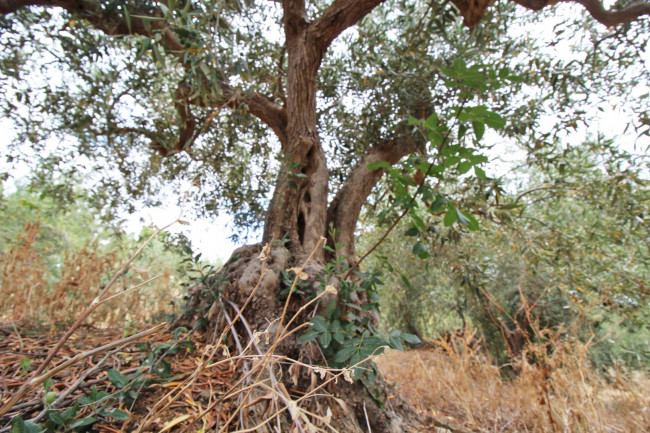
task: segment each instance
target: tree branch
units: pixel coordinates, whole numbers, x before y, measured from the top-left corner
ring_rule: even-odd
[[[644,2],[637,2],[621,10],[605,10],[599,0],[564,0],[567,1],[573,1],[582,5],[590,14],[594,19],[607,26],[613,26],[632,21],[644,15],[650,15],[650,3]]]
[[[334,2],[323,12],[321,16],[312,23],[309,30],[311,36],[316,43],[316,47],[322,56],[334,39],[340,35],[346,29],[354,25],[378,6],[386,0],[334,0]]]
[[[183,63],[186,49],[180,42],[175,33],[163,20],[146,21],[133,15],[138,13],[137,9],[132,11],[129,23],[124,16],[101,6],[99,2],[92,0],[0,0],[0,16],[15,12],[21,8],[30,6],[53,7],[60,7],[75,16],[86,20],[96,28],[109,36],[136,34],[153,38],[155,32],[160,32],[163,36],[163,42],[167,51]],[[223,81],[220,85],[223,96],[211,104],[219,108],[225,106],[235,108],[242,104],[247,104],[250,113],[269,126],[283,143],[286,132],[286,113],[284,108],[270,98],[255,92],[244,93],[229,86]],[[177,89],[175,106],[181,120],[180,133],[176,144],[171,148],[166,147],[157,139],[149,134],[143,134],[152,140],[151,147],[165,157],[189,148],[195,140],[197,135],[196,120],[190,110],[190,105],[205,106],[198,98],[190,99],[190,89],[182,84]],[[161,10],[153,14],[149,11],[141,14],[162,18]],[[120,133],[137,133],[134,128],[122,128]]]
[[[333,240],[335,244],[343,244],[342,254],[354,261],[354,233],[361,209],[366,199],[385,171],[383,168],[372,171],[368,170],[367,166],[372,163],[385,161],[392,165],[398,162],[405,156],[417,152],[419,147],[415,136],[408,135],[388,142],[371,147],[356,167],[352,169],[348,177],[328,208],[327,215],[327,223],[332,223],[337,231],[336,236]]]
[[[179,52],[183,51],[184,47],[180,42],[175,33],[162,20],[144,20],[135,16],[139,13],[138,9],[130,11],[132,14],[130,22],[110,8],[102,7],[102,3],[92,0],[0,0],[0,14],[5,15],[16,11],[21,8],[29,6],[59,7],[78,17],[85,19],[95,27],[108,35],[121,35],[136,34],[150,37],[154,37],[154,32],[159,31],[162,35],[167,49]],[[150,16],[162,18],[162,11],[158,10],[156,14],[152,15],[146,11],[141,14]]]
[[[287,111],[285,107],[279,104],[269,97],[256,92],[244,93],[236,89],[232,89],[231,87],[224,83],[222,89],[226,105],[234,109],[243,104],[247,106],[250,113],[269,126],[277,136],[282,145],[286,142]]]
[[[606,10],[603,6],[600,0],[560,0],[556,1],[550,0],[512,0],[520,5],[536,11],[561,1],[568,2],[574,2],[583,6],[595,20],[607,26],[614,26],[632,21],[645,15],[650,15],[650,3],[640,0],[621,10]]]

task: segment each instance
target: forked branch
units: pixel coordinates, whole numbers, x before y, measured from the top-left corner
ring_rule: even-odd
[[[334,0],[330,6],[323,12],[321,16],[312,23],[310,27],[310,34],[316,44],[316,49],[323,55],[333,40],[341,34],[346,29],[354,25],[368,14],[375,8],[387,0]]]
[[[415,135],[407,135],[371,147],[355,168],[350,171],[346,180],[328,208],[327,215],[327,224],[332,224],[336,230],[336,238],[331,240],[337,245],[342,245],[343,251],[339,251],[350,259],[354,259],[355,252],[354,248],[355,240],[354,236],[357,222],[363,205],[377,183],[384,173],[385,169],[378,169],[371,171],[366,167],[370,164],[385,161],[392,165],[397,163],[405,156],[417,152],[419,148]]]

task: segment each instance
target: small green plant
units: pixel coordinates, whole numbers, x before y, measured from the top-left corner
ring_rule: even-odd
[[[45,428],[37,424],[27,421],[23,420],[23,418],[19,416],[12,418],[10,426],[10,433],[42,433],[47,431]]]
[[[31,360],[28,358],[22,358],[19,362],[20,368],[22,369],[24,373],[28,373],[31,367]]]
[[[330,366],[337,368],[356,366],[354,370],[354,378],[360,380],[370,391],[376,379],[376,370],[373,364],[363,360],[382,353],[385,346],[401,350],[404,342],[415,344],[421,342],[417,336],[394,330],[384,336],[373,324],[373,317],[377,312],[379,298],[376,286],[382,284],[378,274],[357,272],[358,281],[341,280],[337,299],[331,299],[325,307],[322,314],[311,318],[309,330],[297,340],[301,343],[317,340]],[[327,275],[330,275],[343,263],[335,258],[326,269],[320,283],[325,285]]]

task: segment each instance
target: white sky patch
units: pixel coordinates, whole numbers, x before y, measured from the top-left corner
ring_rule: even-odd
[[[140,210],[133,214],[124,216],[126,221],[125,228],[128,232],[136,234],[140,232],[143,226],[163,227],[179,218],[189,225],[175,224],[168,229],[171,234],[181,233],[190,240],[195,253],[202,253],[202,258],[212,263],[227,261],[234,249],[239,245],[232,242],[229,238],[232,231],[232,220],[230,216],[224,214],[213,218],[192,217],[184,213],[180,206],[173,205],[174,199],[170,198],[170,203],[162,206],[153,208],[149,207]]]

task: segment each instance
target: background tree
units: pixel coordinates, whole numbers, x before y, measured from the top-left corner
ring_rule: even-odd
[[[380,247],[370,266],[382,269],[389,265],[392,272],[385,276],[385,284],[380,291],[383,322],[432,340],[461,328],[476,328],[498,363],[516,362],[528,345],[545,344],[558,334],[575,336],[594,346],[591,355],[596,367],[606,368],[617,362],[633,367],[643,367],[650,360],[646,351],[648,332],[646,328],[648,267],[647,228],[643,223],[647,209],[648,187],[644,174],[648,167],[648,156],[624,152],[607,139],[565,149],[547,150],[549,158],[541,165],[525,166],[525,172],[515,175],[515,179],[525,179],[518,185],[503,182],[499,206],[486,206],[483,190],[464,200],[468,206],[485,215],[481,231],[468,233],[458,226],[445,227],[442,221],[432,221],[427,228],[428,236],[420,238],[435,255],[424,261],[411,253],[415,237],[409,222],[402,224]],[[382,228],[373,228],[364,234],[362,243],[372,243],[383,233]],[[448,195],[466,187],[466,181],[445,184]]]
[[[220,1],[152,2],[36,1],[1,1],[5,113],[18,126],[18,143],[29,141],[42,169],[66,170],[77,161],[95,168],[97,202],[115,206],[123,196],[143,196],[181,175],[203,183],[200,203],[210,213],[221,207],[233,212],[236,223],[250,230],[263,227],[262,243],[274,241],[268,256],[269,270],[247,314],[253,329],[265,328],[268,318],[280,316],[284,302],[282,272],[316,252],[305,271],[317,292],[337,272],[345,271],[345,278],[336,278],[340,291],[324,313],[330,324],[345,322],[346,337],[330,346],[330,331],[320,333],[320,342],[334,361],[350,362],[349,345],[361,341],[372,326],[372,317],[341,312],[356,308],[373,310],[376,278],[356,274],[355,230],[364,203],[377,204],[385,193],[394,207],[380,217],[396,222],[407,214],[420,231],[425,225],[415,211],[420,196],[433,216],[476,229],[477,219],[436,189],[440,182],[473,169],[480,181],[485,181],[481,140],[489,127],[503,130],[504,135],[526,134],[533,145],[543,147],[548,136],[534,130],[542,110],[539,104],[553,90],[560,124],[570,127],[587,118],[574,95],[589,93],[589,86],[631,59],[638,59],[638,44],[645,44],[647,22],[641,21],[623,32],[596,30],[584,64],[540,56],[533,59],[521,55],[535,45],[531,40],[510,34],[521,22],[511,4],[455,2],[471,31],[460,25],[448,3],[364,0],[256,2]],[[218,279],[232,283],[217,287],[217,295],[241,304],[262,276],[258,245],[237,250]],[[626,23],[650,12],[650,5],[643,3],[607,12],[595,1],[581,1],[592,16],[606,25]],[[203,291],[195,293],[194,314],[204,315],[215,301]],[[632,66],[611,95],[622,96],[631,88],[622,84],[630,75],[644,79],[648,71]],[[375,431],[389,429],[385,415],[372,413]],[[356,387],[350,397],[360,415],[364,392]],[[288,356],[301,357],[300,346],[292,342],[281,348]],[[537,11],[551,2],[518,2]],[[382,191],[376,188],[385,172],[391,174]],[[296,297],[291,307],[294,312],[308,297]],[[416,251],[423,258],[429,253],[421,242]],[[121,182],[112,175],[115,167],[125,175]],[[362,278],[358,292],[350,279]],[[603,55],[615,56],[618,62],[605,61]],[[518,116],[509,126],[504,118]],[[326,238],[328,248],[321,248],[321,238]],[[391,167],[408,156],[400,168]],[[57,149],[56,139],[67,145]]]

